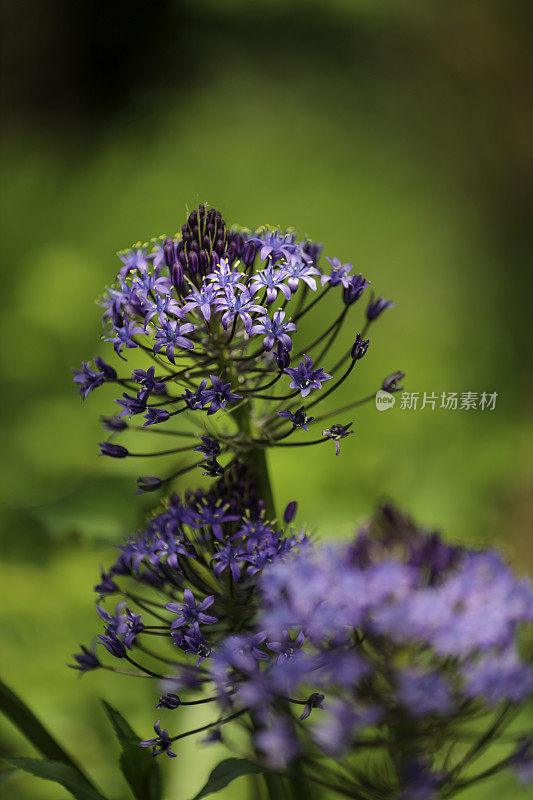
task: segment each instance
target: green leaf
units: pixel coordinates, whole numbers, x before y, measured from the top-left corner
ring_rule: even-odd
[[[120,765],[124,776],[137,800],[161,800],[161,779],[159,766],[152,756],[149,750],[141,748],[139,744],[140,740],[122,714],[105,701],[102,701],[105,710],[113,726],[116,735],[122,747],[122,752],[120,758]]]
[[[229,758],[219,763],[212,771],[205,785],[192,800],[199,800],[224,788],[230,783],[237,778],[246,775],[262,773],[269,771],[259,765],[246,759],[238,758]]]
[[[19,697],[0,680],[0,709],[16,726],[41,754],[52,761],[61,762],[76,771],[89,787],[96,791],[74,760],[63,749],[48,732],[38,719]]]
[[[58,783],[66,789],[78,800],[105,800],[102,795],[89,785],[77,769],[62,762],[27,758],[7,758],[2,761],[12,768],[21,770],[40,778]]]

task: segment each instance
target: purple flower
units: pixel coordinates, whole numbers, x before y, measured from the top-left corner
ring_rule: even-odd
[[[257,232],[255,236],[250,237],[249,241],[257,245],[260,249],[260,259],[263,261],[270,257],[271,262],[276,262],[282,258],[286,258],[298,251],[299,247],[296,243],[294,234],[290,232],[284,234],[278,229],[269,229],[267,228]]]
[[[158,353],[161,349],[165,349],[167,357],[171,363],[175,364],[175,347],[178,347],[189,350],[194,348],[194,344],[182,334],[191,333],[194,329],[194,325],[190,323],[181,324],[178,320],[164,320],[160,329],[156,329],[155,338],[156,340],[153,349],[154,353]]]
[[[332,376],[324,372],[323,368],[312,369],[313,362],[309,356],[304,355],[303,359],[299,362],[297,368],[288,368],[284,371],[291,376],[293,380],[290,385],[290,388],[300,389],[302,398],[308,396],[312,389],[320,389],[323,382],[329,380]]]
[[[275,720],[266,728],[257,733],[254,738],[256,746],[264,753],[267,763],[274,768],[282,768],[298,755],[299,751],[298,743],[292,729],[287,722],[280,718]]]
[[[123,408],[119,416],[126,414],[130,416],[142,413],[146,410],[146,405],[149,394],[149,390],[143,390],[138,392],[137,396],[134,397],[124,392],[121,398],[116,400],[115,402],[123,407]]]
[[[234,289],[238,288],[243,292],[246,288],[245,284],[240,280],[246,277],[241,272],[232,269],[230,265],[226,259],[220,259],[219,263],[214,270],[206,276],[206,280],[211,280],[213,285],[217,290]]]
[[[158,719],[153,726],[154,730],[157,735],[155,738],[141,741],[139,746],[152,748],[152,754],[154,757],[163,753],[164,751],[171,758],[177,757],[177,754],[171,750],[172,742],[167,730],[160,728],[160,719]]]
[[[236,582],[241,578],[241,567],[239,562],[242,562],[242,553],[234,549],[232,545],[229,544],[222,548],[212,557],[212,561],[216,561],[213,571],[218,578],[226,568],[229,567],[233,580]]]
[[[205,400],[204,404],[210,404],[207,414],[211,415],[215,413],[220,409],[225,409],[227,403],[231,403],[242,399],[242,396],[232,392],[230,383],[225,384],[216,376],[210,375],[211,384],[211,388],[205,390],[204,394]]]
[[[107,337],[107,341],[113,344],[115,352],[121,359],[126,360],[126,358],[120,354],[123,347],[131,349],[139,346],[133,339],[132,336],[146,333],[144,329],[138,325],[133,321],[125,318],[122,326],[113,326],[116,336],[112,337]]]
[[[91,369],[88,362],[82,362],[82,366],[81,370],[72,369],[74,382],[78,384],[77,390],[84,400],[86,399],[90,392],[101,386],[104,382],[104,376],[102,372],[98,371],[98,372]]]
[[[298,288],[300,280],[306,284],[314,291],[316,291],[316,279],[312,276],[321,274],[319,270],[312,265],[312,262],[307,263],[302,259],[301,255],[295,254],[288,257],[286,265],[284,267],[288,285],[292,292],[296,292]]]
[[[112,578],[111,574],[106,572],[101,568],[101,582],[94,587],[94,591],[103,597],[104,596],[112,594],[120,590],[119,588]]]
[[[287,350],[292,350],[292,341],[287,333],[290,331],[296,331],[296,327],[294,323],[290,322],[284,322],[285,312],[281,311],[276,311],[271,319],[267,316],[256,322],[250,330],[250,334],[260,334],[264,335],[263,346],[266,351],[272,350],[276,342]]]
[[[466,665],[463,669],[463,675],[465,682],[465,692],[470,698],[482,697],[488,705],[495,705],[503,700],[519,703],[525,700],[533,694],[533,672],[530,666],[520,661],[514,650],[509,650],[502,654],[498,653],[486,655],[478,660]]]
[[[388,308],[394,307],[394,303],[381,297],[375,299],[373,294],[366,311],[367,320],[371,321],[375,320],[382,312]]]
[[[203,453],[206,458],[215,457],[221,453],[221,448],[220,444],[217,440],[210,436],[200,436],[202,444],[192,449],[196,451]]]
[[[172,298],[171,292],[165,295],[155,294],[153,301],[147,298],[145,302],[146,309],[145,320],[145,330],[154,317],[158,315],[158,320],[161,325],[167,321],[169,315],[174,316],[179,316],[183,313],[180,305],[178,301]]]
[[[284,282],[286,275],[285,267],[276,270],[272,264],[268,264],[268,266],[254,275],[249,288],[250,294],[253,296],[262,290],[266,290],[266,304],[269,305],[276,300],[279,291],[282,291],[287,301],[291,299],[291,290]]]
[[[512,767],[520,784],[525,787],[533,783],[533,737],[523,737],[519,742],[517,747],[511,758]]]
[[[180,646],[186,654],[192,654],[197,656],[196,663],[198,667],[204,659],[209,657],[211,653],[211,649],[199,629],[199,625],[195,622],[185,634],[182,642]]]
[[[294,414],[288,410],[277,412],[280,417],[289,419],[292,423],[294,428],[300,427],[308,432],[308,425],[315,419],[307,415],[304,407],[300,407]]]
[[[118,273],[120,277],[125,277],[130,271],[139,270],[143,271],[147,268],[148,262],[146,252],[146,247],[140,245],[140,244],[135,246],[135,248],[119,252],[117,257],[122,261],[123,265]]]
[[[97,638],[100,642],[108,651],[112,655],[117,658],[124,658],[126,655],[126,649],[122,640],[117,637],[117,633],[111,629],[106,632],[105,636],[99,634]]]
[[[438,790],[443,783],[446,776],[444,772],[440,771],[436,772],[430,770],[429,766],[424,759],[414,759],[405,765],[401,773],[400,777],[402,788],[397,800],[435,800],[438,796]]]
[[[209,401],[208,392],[211,390],[206,390],[207,380],[204,378],[194,392],[188,389],[181,396],[190,410],[202,410]]]
[[[230,508],[226,505],[220,505],[216,506],[206,506],[196,509],[191,509],[188,518],[189,524],[194,528],[198,528],[206,526],[210,526],[215,537],[220,540],[223,538],[223,534],[222,525],[227,522],[237,521],[240,517],[236,514],[228,513]]]
[[[88,650],[85,646],[80,644],[81,653],[72,655],[77,664],[75,665],[68,665],[72,668],[78,670],[83,673],[99,668],[102,665],[96,655],[94,645],[92,651]]]
[[[224,329],[227,329],[235,317],[239,317],[244,327],[247,334],[250,334],[252,327],[252,320],[251,313],[266,314],[266,310],[261,306],[253,303],[253,299],[247,289],[236,295],[233,289],[226,289],[223,295],[216,300],[216,312],[224,312],[222,315],[222,322]]]
[[[362,359],[366,353],[368,349],[370,343],[370,339],[363,340],[359,333],[357,335],[354,344],[351,350],[351,358],[355,361]]]
[[[414,668],[403,671],[399,676],[398,681],[397,698],[400,704],[406,708],[413,717],[421,718],[433,713],[444,715],[450,714],[454,707],[449,685],[445,679],[436,672],[426,672]]]
[[[213,604],[214,600],[214,596],[209,596],[197,604],[191,589],[184,589],[183,599],[183,603],[166,603],[165,606],[168,610],[178,615],[171,625],[171,629],[173,630],[184,625],[191,625],[195,623],[200,623],[210,625],[219,621],[216,617],[206,614],[205,610]]]
[[[184,314],[196,308],[199,308],[206,321],[209,322],[211,318],[212,308],[217,301],[217,287],[212,284],[205,284],[199,289],[194,289],[184,300],[184,305],[182,309]]]
[[[342,264],[340,260],[336,257],[332,258],[326,257],[326,259],[331,265],[331,275],[322,274],[321,280],[322,286],[329,282],[331,286],[336,286],[344,282],[344,280],[348,274],[353,269],[353,265],[349,263]]]
[[[305,636],[303,632],[299,633],[295,640],[292,639],[288,631],[284,630],[282,633],[282,640],[279,642],[271,642],[267,643],[267,648],[278,654],[277,663],[281,664],[298,656],[302,656],[305,654],[300,650],[305,640]]]
[[[344,303],[348,306],[354,304],[361,296],[369,283],[360,273],[355,276],[348,276],[342,281],[343,285],[343,297]]]
[[[145,428],[149,426],[154,424],[158,424],[167,421],[170,417],[170,413],[164,409],[149,408],[145,416],[146,422],[144,422],[142,427]]]
[[[140,369],[134,369],[132,372],[132,380],[141,385],[141,387],[150,393],[164,394],[166,391],[166,383],[163,381],[158,381],[155,377],[155,366],[150,366],[147,371]]]
[[[293,520],[297,510],[297,501],[291,501],[286,507],[284,511],[283,518],[286,523],[290,523]]]

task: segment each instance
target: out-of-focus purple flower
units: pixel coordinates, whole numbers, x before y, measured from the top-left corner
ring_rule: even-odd
[[[292,522],[296,514],[297,508],[297,501],[291,501],[286,507],[284,511],[283,517],[285,522],[288,523]]]
[[[293,641],[288,631],[284,630],[282,633],[281,641],[277,642],[271,642],[267,643],[267,647],[278,655],[277,663],[281,664],[296,657],[304,655],[301,649],[305,640],[305,635],[301,631]]]
[[[523,787],[527,787],[533,784],[533,737],[527,736],[520,740],[516,749],[511,758],[511,762],[513,770],[519,782]]]
[[[300,750],[297,739],[288,722],[282,719],[277,719],[271,723],[265,728],[256,734],[254,738],[256,746],[264,753],[267,763],[274,768],[282,768],[297,756]]]
[[[322,385],[325,381],[330,380],[332,376],[326,373],[323,368],[319,368],[313,369],[313,361],[309,356],[305,355],[296,368],[288,368],[284,371],[293,378],[289,388],[299,389],[302,397],[307,397],[312,389],[320,389]]]
[[[101,663],[96,655],[94,645],[92,650],[90,650],[83,645],[79,644],[82,652],[72,656],[77,663],[74,665],[68,665],[72,668],[84,673],[101,667]]]
[[[371,300],[366,310],[366,314],[368,321],[372,321],[376,319],[382,312],[388,308],[394,307],[394,303],[381,297],[375,299],[373,294]]]
[[[433,713],[447,716],[453,710],[454,705],[449,685],[443,676],[434,671],[427,671],[411,668],[404,671],[398,676],[398,688],[396,694],[399,703],[406,708],[413,717],[421,718]]]
[[[505,699],[519,704],[533,694],[533,673],[531,666],[520,660],[514,650],[510,649],[503,654],[489,654],[463,667],[463,675],[465,682],[465,692],[470,698],[481,697],[490,705],[495,705]]]
[[[123,458],[129,455],[129,451],[124,447],[120,445],[114,444],[110,442],[100,442],[99,445],[101,451],[99,455],[104,455],[109,456],[115,458]]]

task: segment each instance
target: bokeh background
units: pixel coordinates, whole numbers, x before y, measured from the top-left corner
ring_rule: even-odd
[[[110,411],[113,395],[102,390],[83,405],[73,389],[69,367],[106,350],[99,342],[99,309],[93,302],[116,271],[116,251],[151,236],[174,233],[197,200],[220,207],[229,222],[294,226],[324,244],[326,253],[352,262],[396,305],[373,329],[372,351],[342,400],[372,391],[390,371],[404,369],[409,391],[499,392],[495,411],[393,410],[380,414],[370,405],[357,410],[356,432],[337,459],[321,450],[285,451],[270,458],[277,503],[299,499],[299,518],[326,537],[347,536],[382,497],[391,497],[421,521],[442,528],[451,539],[503,547],[521,572],[532,571],[530,477],[527,459],[531,383],[527,347],[531,313],[528,297],[533,159],[533,112],[528,93],[533,72],[530,8],[519,1],[333,0],[209,0],[111,3],[9,0],[3,4],[1,161],[2,333],[2,477],[0,488],[4,509],[1,543],[1,677],[17,690],[115,797],[127,796],[110,769],[115,748],[97,699],[103,695],[128,714],[138,730],[147,735],[152,725],[152,688],[96,673],[81,680],[64,666],[79,642],[89,642],[96,628],[91,591],[100,565],[110,561],[114,543],[139,523],[155,498],[133,495],[138,465],[96,458],[100,411]],[[187,742],[168,776],[168,799],[187,800],[220,754]],[[60,800],[68,795],[54,785],[19,776],[3,790],[11,798]],[[23,738],[0,716],[0,749],[11,754],[31,753]],[[468,799],[518,796],[515,784],[504,778],[469,794]],[[244,789],[236,783],[223,797],[236,798]]]

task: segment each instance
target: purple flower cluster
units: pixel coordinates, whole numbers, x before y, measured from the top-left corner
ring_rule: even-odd
[[[148,636],[163,637],[171,650],[194,657],[193,662],[198,666],[215,651],[225,634],[228,619],[251,619],[257,604],[258,575],[265,566],[292,554],[306,542],[306,535],[272,523],[265,518],[264,503],[257,497],[253,478],[242,464],[236,464],[224,478],[215,483],[209,492],[188,492],[184,500],[174,494],[168,501],[164,510],[151,519],[146,529],[120,546],[120,552],[115,562],[94,588],[101,598],[95,609],[106,627],[97,640],[112,656],[129,661],[142,673],[153,674],[134,661],[132,651],[143,648]],[[73,666],[83,672],[100,667],[101,663],[95,653],[83,647]],[[113,614],[101,605],[102,598],[112,595],[122,597]],[[216,450],[216,442],[205,437],[201,449],[212,458]],[[124,579],[141,587],[132,589],[122,585]],[[292,503],[287,515],[291,520],[295,509]],[[157,602],[145,592],[157,592]],[[136,605],[141,613],[135,613],[130,609]],[[206,682],[198,671],[198,682]]]
[[[211,740],[222,738],[227,723],[244,724],[252,751],[268,769],[283,770],[305,753],[305,776],[319,775],[325,755],[335,758],[327,770],[332,786],[343,786],[348,796],[394,800],[413,797],[436,798],[441,790],[449,795],[486,775],[475,771],[476,754],[497,741],[518,708],[533,694],[533,671],[523,649],[522,629],[533,621],[533,587],[529,581],[517,579],[498,553],[447,545],[437,533],[421,529],[388,504],[347,543],[315,546],[306,534],[268,521],[251,473],[239,463],[207,492],[189,492],[184,501],[174,495],[142,532],[122,545],[116,562],[95,587],[100,596],[117,595],[121,598],[114,612],[96,605],[106,630],[97,640],[114,658],[127,660],[137,673],[160,681],[157,708],[173,714],[184,705],[214,703],[219,715],[208,726]],[[522,781],[530,774],[531,745],[518,733],[511,750],[486,773],[512,766]],[[174,758],[174,737],[156,720],[154,737],[140,744]],[[83,672],[104,666],[95,652],[83,647],[73,666]],[[205,436],[198,449],[208,458],[216,456],[218,442]],[[354,753],[362,753],[369,765],[363,772],[350,769]],[[287,526],[293,518],[297,505],[291,502],[283,514]],[[150,635],[157,644],[146,646]],[[450,761],[452,746],[458,755]]]
[[[352,266],[330,258],[331,273],[319,269],[320,246],[307,239],[299,240],[295,233],[265,226],[252,231],[229,229],[219,212],[202,205],[191,212],[177,236],[157,239],[118,254],[121,263],[115,282],[102,298],[104,337],[122,361],[126,361],[128,352],[135,351],[137,367],[123,376],[99,357],[74,372],[74,380],[83,399],[105,382],[117,384],[125,391],[116,401],[121,408],[120,417],[144,415],[141,425],[125,424],[110,431],[113,436],[128,428],[153,428],[181,434],[171,427],[177,415],[186,426],[193,412],[217,419],[209,421],[209,429],[223,445],[221,452],[233,457],[255,447],[287,446],[282,440],[298,431],[307,431],[307,425],[286,427],[282,420],[298,411],[301,401],[330,381],[326,393],[319,394],[309,407],[341,385],[368,349],[369,340],[363,337],[371,322],[391,303],[380,298],[370,303],[361,332],[347,352],[337,352],[329,371],[319,364],[333,348],[348,311],[363,295],[369,283],[361,274],[351,275]],[[338,319],[325,319],[313,341],[295,344],[299,325],[330,291],[336,293],[340,310]],[[207,475],[219,476],[225,467],[217,461],[201,465]],[[140,454],[113,447],[101,449],[103,454],[118,457]],[[261,419],[253,439],[245,420],[252,418]],[[139,482],[140,490],[157,488],[144,479]],[[332,408],[319,418],[332,417],[342,410]],[[290,443],[305,445],[316,441],[304,438]],[[156,487],[176,476],[173,472]],[[142,456],[160,455],[157,451]]]

